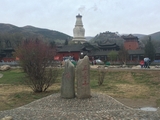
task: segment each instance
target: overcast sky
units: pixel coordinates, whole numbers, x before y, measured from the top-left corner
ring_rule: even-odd
[[[65,33],[69,35],[73,36],[73,29],[75,25],[76,20],[76,16],[79,12],[82,16],[82,19],[85,30],[85,36],[94,36],[99,33],[107,31],[114,32],[118,32],[121,34],[127,33],[128,34],[138,33],[143,34],[151,34],[160,31],[160,0],[0,0],[0,23],[7,23],[15,25],[19,27],[23,27],[24,26],[29,25],[41,28],[46,28],[52,30],[54,30]]]

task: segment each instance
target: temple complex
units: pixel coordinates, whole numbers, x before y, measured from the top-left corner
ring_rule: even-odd
[[[85,29],[83,28],[82,17],[79,13],[76,17],[75,29],[74,27],[73,32],[73,37],[72,41],[76,43],[80,43],[78,42],[82,43],[85,43],[86,42],[85,37]]]
[[[85,30],[83,27],[82,17],[79,13],[76,17],[75,28],[74,26],[73,33],[73,37],[72,41],[74,44],[61,45],[59,46],[57,45],[55,49],[56,49],[56,55],[54,56],[54,60],[58,61],[62,61],[66,59],[67,58],[71,58],[76,61],[77,61],[83,57],[83,56],[87,55],[91,61],[98,59],[102,60],[103,61],[110,61],[109,53],[113,51],[118,54],[118,53],[120,50],[121,45],[124,45],[125,49],[128,51],[129,57],[128,63],[137,63],[144,58],[145,51],[141,47],[138,37],[131,34],[127,35],[123,35],[121,36],[117,33],[113,33],[108,31],[98,34],[94,37],[93,41],[89,42],[86,41],[85,36]],[[0,61],[8,62],[16,60],[15,59],[12,53],[14,52],[14,48],[11,47],[11,43],[8,41],[4,41],[4,43],[2,43],[1,41],[2,46],[4,44],[5,46],[6,47],[1,47],[0,52]],[[159,60],[160,58],[160,49],[158,48],[156,49],[155,60]],[[115,60],[118,64],[119,59],[117,55],[117,60]]]

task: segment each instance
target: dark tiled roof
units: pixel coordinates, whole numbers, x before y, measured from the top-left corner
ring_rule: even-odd
[[[100,44],[98,42],[98,46],[104,46],[102,47],[106,46],[104,47],[116,46],[116,43],[112,43]]]
[[[86,49],[91,50],[99,50],[98,46],[93,44],[91,44],[87,42],[82,45],[84,45]]]
[[[65,51],[73,52],[80,51],[85,47],[81,44],[74,44],[72,45],[64,45],[61,49],[60,48],[58,52],[67,52]]]
[[[112,43],[100,44],[98,42],[97,47],[100,49],[106,49],[104,50],[108,49],[109,50],[114,49],[119,50],[120,48],[116,43]]]
[[[138,39],[138,37],[136,36],[132,36],[134,35],[130,34],[126,36],[125,35],[121,36],[123,39]]]
[[[68,51],[72,52],[81,51],[87,51],[96,50],[100,49],[96,46],[92,45],[89,43],[85,43],[83,44],[75,44],[62,46],[62,47],[57,49],[59,53],[60,52],[68,52]]]
[[[93,52],[89,53],[90,56],[94,55],[92,56],[100,55],[98,56],[102,55],[102,56],[106,55],[111,51],[91,51]]]
[[[14,51],[14,49],[12,48],[5,48],[1,50],[5,51]]]
[[[119,46],[118,45],[115,45],[111,46],[99,46],[100,49],[111,49],[112,48],[119,49]]]

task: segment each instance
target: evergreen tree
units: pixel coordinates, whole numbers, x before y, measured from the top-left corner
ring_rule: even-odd
[[[50,43],[50,47],[53,48],[57,45],[56,44],[55,41],[51,41]]]
[[[147,42],[145,46],[145,56],[149,58],[150,58],[151,62],[152,61],[155,59],[155,52],[156,52],[152,42],[151,40],[151,36],[149,36],[149,40]]]
[[[68,45],[68,39],[66,39],[64,45]]]

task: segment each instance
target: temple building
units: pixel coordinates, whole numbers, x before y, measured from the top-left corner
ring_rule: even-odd
[[[138,37],[134,36],[130,34],[128,36],[124,36],[123,34],[122,38],[126,41],[124,41],[124,46],[126,50],[134,50],[139,49],[139,44]]]
[[[75,29],[74,27],[73,32],[73,37],[72,41],[75,43],[85,43],[86,42],[85,35],[85,29],[83,28],[82,17],[79,13],[76,17]]]
[[[15,51],[12,45],[10,40],[7,38],[8,39],[3,38],[5,39],[1,39],[0,44],[0,61],[3,62],[1,61],[8,62],[15,61],[15,58],[13,56],[13,52],[15,52]]]
[[[116,51],[120,50],[120,46],[115,43],[114,43],[100,44],[98,43],[99,50],[100,49],[104,51],[110,51],[115,50]]]

